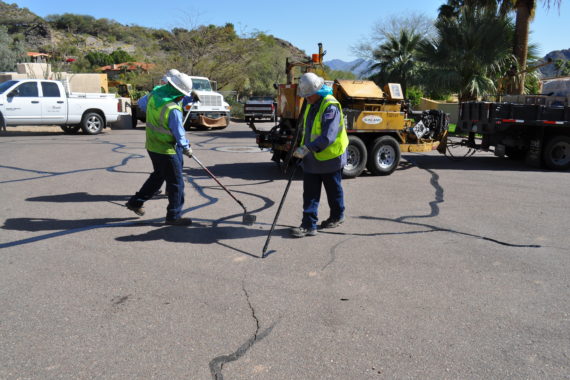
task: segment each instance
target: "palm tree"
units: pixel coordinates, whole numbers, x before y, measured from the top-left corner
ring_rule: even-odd
[[[518,71],[524,71],[526,67],[528,52],[528,40],[530,25],[536,9],[537,0],[448,0],[447,4],[440,7],[440,18],[445,17],[449,18],[457,15],[459,9],[466,6],[475,6],[498,11],[499,15],[504,15],[511,11],[516,12],[515,33],[513,43],[513,53],[517,59]],[[514,94],[522,94],[524,91],[524,82],[525,74],[521,72],[510,91]],[[540,0],[548,10],[552,6],[560,7],[562,0]]]
[[[515,61],[512,52],[512,39],[514,28],[511,20],[506,17],[497,17],[494,11],[480,8],[464,6],[455,18],[440,18],[436,23],[437,38],[432,41],[422,42],[419,47],[420,59],[426,64],[426,68],[423,72],[424,86],[430,89],[451,92],[459,92],[460,101],[474,100],[483,95],[496,93],[496,86],[497,80]]]
[[[388,35],[387,40],[374,51],[373,57],[378,62],[371,67],[372,71],[380,69],[380,73],[377,77],[381,78],[381,82],[385,83],[391,81],[400,83],[404,94],[409,85],[413,84],[416,78],[419,63],[417,59],[417,49],[423,40],[420,35],[403,28],[398,35]]]
[[[528,51],[528,38],[530,26],[530,23],[533,19],[536,7],[536,0],[510,0],[516,12],[515,36],[513,52],[517,59],[519,70],[525,70],[526,66]],[[514,94],[524,94],[524,79],[525,75],[523,72],[518,79],[517,84],[513,90]],[[551,5],[556,5],[559,9],[562,0],[542,0],[546,8],[549,9]]]

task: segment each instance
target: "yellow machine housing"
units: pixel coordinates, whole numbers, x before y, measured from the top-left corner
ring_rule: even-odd
[[[333,82],[324,82],[333,86],[333,94],[342,106],[349,142],[346,153],[347,163],[343,169],[343,177],[350,178],[358,176],[366,169],[373,175],[388,175],[394,171],[399,164],[401,152],[418,152],[434,150],[446,139],[447,129],[447,117],[443,112],[436,110],[413,112],[405,100],[401,86],[397,83],[389,83],[382,89],[372,81],[364,80],[345,80],[337,79]],[[259,147],[270,149],[273,154],[271,159],[279,163],[283,162],[282,168],[286,169],[292,158],[292,153],[300,141],[302,120],[299,116],[303,107],[303,99],[297,96],[297,78],[292,69],[299,67],[302,73],[316,70],[321,63],[325,53],[319,43],[319,53],[313,55],[312,60],[292,61],[286,60],[287,83],[276,85],[277,93],[277,114],[280,122],[268,131],[259,131],[251,121],[249,125],[256,134],[256,140]]]
[[[357,131],[399,131],[409,126],[402,111],[402,99],[394,99],[390,96],[390,92],[383,92],[373,81],[361,80],[335,80],[333,87],[333,94],[342,105],[344,114],[346,115],[346,123],[348,132]],[[401,88],[399,84],[391,84],[391,87],[397,88],[401,94]]]

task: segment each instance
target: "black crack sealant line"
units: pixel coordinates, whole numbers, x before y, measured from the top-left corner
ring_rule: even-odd
[[[325,231],[319,232],[333,235],[356,236],[368,237],[375,236],[400,235],[440,232],[446,232],[474,238],[483,240],[504,246],[516,248],[542,248],[542,245],[532,244],[518,244],[505,242],[493,238],[431,225],[429,224],[409,221],[406,219],[434,218],[440,214],[439,204],[444,202],[444,189],[439,183],[439,175],[430,169],[424,168],[412,161],[411,162],[417,167],[430,173],[431,176],[430,181],[431,186],[435,189],[435,199],[429,203],[430,209],[430,213],[426,215],[413,215],[403,216],[396,218],[388,218],[365,216],[358,217],[362,219],[383,221],[390,222],[418,227],[427,228],[427,230],[423,230],[392,233],[373,233],[369,234],[361,233],[349,233]],[[345,241],[344,240],[331,248],[331,255],[332,259],[322,268],[323,270],[335,260],[337,247]]]
[[[255,321],[256,327],[255,331],[252,336],[248,339],[235,351],[230,354],[217,356],[209,362],[209,366],[212,377],[215,380],[223,380],[223,376],[222,371],[225,364],[239,359],[255,344],[263,339],[270,334],[276,323],[274,323],[266,329],[260,332],[260,323],[254,308],[251,303],[249,296],[244,283],[242,283],[242,289],[245,295],[252,317]]]
[[[129,218],[123,218],[129,221],[125,221],[116,223],[115,222],[102,224],[96,224],[54,232],[29,238],[5,243],[0,243],[0,249],[5,248],[32,243],[52,238],[104,228],[130,227],[138,225],[145,225],[151,223],[156,223],[161,222],[164,218],[158,218],[141,221],[137,218],[134,222],[130,216]],[[211,205],[217,202],[218,198],[211,197],[204,193],[201,188],[189,179],[189,181],[194,188],[202,197],[206,198],[205,202],[196,206],[191,207],[182,211],[182,214]],[[10,220],[5,225],[10,223]]]
[[[517,244],[504,242],[496,239],[478,235],[435,226],[421,223],[417,223],[406,221],[406,219],[431,218],[439,215],[439,204],[444,202],[444,189],[439,183],[439,175],[432,170],[425,168],[410,160],[414,165],[421,169],[426,171],[431,174],[430,183],[435,190],[435,200],[429,203],[431,211],[429,215],[403,216],[392,220],[404,224],[429,228],[433,231],[442,232],[448,232],[484,240],[505,246],[520,248],[541,248],[541,245],[531,244]]]
[[[115,218],[107,219],[104,224],[98,219],[99,223],[89,224],[81,226],[73,226],[76,228],[67,228],[62,231],[57,231],[25,239],[0,243],[0,249],[5,248],[32,243],[52,238],[103,228],[130,227],[143,224],[156,223],[160,222],[162,218],[149,219],[143,221],[129,217],[130,218]],[[107,167],[82,169],[62,172],[44,171],[13,167],[0,165],[0,168],[4,168],[8,169],[34,173],[40,175],[34,177],[14,180],[0,181],[0,184],[5,183],[38,180],[59,176],[70,175],[84,172],[102,170],[115,173],[134,173],[136,172],[121,171],[120,168],[126,166],[130,160],[134,159],[145,158],[142,154],[123,152],[121,150],[126,148],[126,145],[97,139],[96,141],[89,141],[92,143],[109,145],[114,146],[111,150],[115,153],[128,155],[118,164]],[[196,206],[183,210],[184,213],[212,205],[219,200],[208,195],[188,176],[188,181],[192,186],[206,201]],[[45,219],[28,219],[28,226],[31,222],[36,225],[31,227],[33,231],[37,231],[41,223],[46,223],[57,220]],[[8,219],[2,228],[6,229],[15,228],[14,226],[25,222],[21,220]],[[271,206],[271,200],[263,197],[265,204],[258,210],[254,210],[253,212],[262,210]],[[225,218],[215,222],[216,225],[229,218]],[[255,194],[243,192],[245,194],[256,196]],[[60,221],[64,225],[66,225],[65,221]]]
[[[2,181],[0,181],[0,184],[29,181],[53,177],[69,175],[86,172],[103,170],[111,172],[116,172],[121,173],[118,168],[126,166],[130,160],[144,158],[145,156],[140,154],[119,152],[120,149],[126,148],[126,145],[107,142],[109,141],[95,141],[95,143],[102,144],[108,144],[116,146],[112,150],[113,152],[121,154],[127,154],[128,156],[123,159],[119,164],[107,167],[89,168],[59,172],[35,170],[2,165],[0,165],[0,169],[7,169],[38,174],[38,176],[26,178]],[[132,171],[127,173],[133,173]]]

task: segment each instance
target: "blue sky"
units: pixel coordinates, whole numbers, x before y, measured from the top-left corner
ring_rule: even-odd
[[[434,19],[437,15],[437,9],[446,0],[357,0],[349,1],[329,0],[325,2],[290,0],[286,1],[210,0],[172,0],[163,2],[146,0],[100,0],[95,2],[79,0],[3,0],[9,3],[14,3],[29,10],[42,17],[52,14],[72,13],[92,16],[96,18],[109,18],[126,25],[135,24],[147,27],[171,29],[175,27],[185,27],[189,29],[192,25],[209,24],[221,25],[230,22],[234,24],[238,33],[250,33],[256,31],[261,31],[289,41],[309,54],[317,52],[317,43],[322,42],[327,53],[325,60],[338,59],[349,61],[356,59],[350,48],[371,34],[372,27],[377,22],[393,16],[404,16],[412,13],[424,15],[428,18]],[[542,6],[542,0],[538,0],[537,14],[531,26],[531,42],[538,44],[540,57],[551,51],[570,48],[570,8],[569,1],[563,0],[561,8],[548,11]]]

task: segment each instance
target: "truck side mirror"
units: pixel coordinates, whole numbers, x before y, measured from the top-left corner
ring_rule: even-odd
[[[19,89],[15,89],[13,90],[6,96],[10,98],[11,97],[15,97],[19,95]]]

